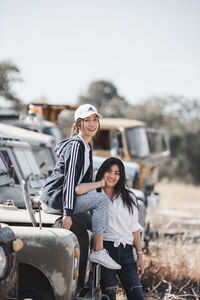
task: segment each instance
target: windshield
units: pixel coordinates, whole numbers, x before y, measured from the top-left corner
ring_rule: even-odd
[[[37,164],[31,151],[26,149],[19,149],[15,148],[14,151],[15,154],[19,163],[22,171],[24,179],[25,178],[31,174],[40,175],[41,173]]]
[[[36,160],[43,174],[46,173],[48,173],[48,171],[53,169],[55,165],[56,162],[54,158],[52,152],[51,154],[51,149],[46,147],[35,147],[33,150],[33,151],[35,155]]]
[[[143,127],[139,127],[135,128],[130,128],[126,130],[126,133],[129,151],[130,155],[133,157],[143,158],[148,156],[149,154],[149,148],[148,141],[145,128]]]
[[[30,184],[32,188],[36,188],[41,187],[45,184],[45,180],[42,176],[41,172],[33,154],[29,149],[19,149],[15,148],[14,151],[15,154],[17,158],[17,160],[20,165],[21,170],[23,175],[24,180],[25,179],[29,176],[32,175],[30,179]]]

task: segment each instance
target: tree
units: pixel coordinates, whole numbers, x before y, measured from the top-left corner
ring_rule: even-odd
[[[103,80],[99,81],[95,81],[90,84],[88,88],[87,94],[83,96],[83,95],[79,96],[79,104],[82,105],[80,104],[90,103],[97,107],[97,108],[101,114],[105,117],[125,117],[126,113],[126,110],[129,105],[122,96],[119,95],[117,89],[114,85],[113,83],[106,81]]]
[[[132,106],[127,113],[127,117],[135,118],[144,121],[148,127],[165,128],[169,134],[169,138],[171,151],[171,160],[167,165],[163,165],[160,171],[161,177],[165,176],[172,179],[175,178],[185,181],[197,184],[200,182],[200,154],[199,150],[200,142],[200,99],[188,99],[182,96],[178,97],[178,96],[171,95],[163,99],[158,97],[150,98],[137,105]]]
[[[22,102],[16,95],[12,88],[13,84],[18,81],[22,81],[21,80],[18,76],[20,71],[19,70],[15,65],[10,62],[6,61],[0,63],[0,96],[7,100],[11,102],[13,107],[16,108],[20,106],[21,106]]]
[[[200,182],[200,154],[199,150],[200,144],[200,99],[191,99],[181,96],[170,95],[166,97],[151,97],[135,105],[130,105],[123,97],[119,95],[117,89],[113,83],[102,80],[100,81],[95,81],[90,84],[86,95],[81,95],[79,98],[79,104],[89,103],[94,104],[104,117],[122,117],[140,120],[145,122],[147,127],[164,128],[168,131],[171,151],[170,161],[168,160],[161,168],[160,173],[162,177],[175,178],[185,181],[197,184]]]

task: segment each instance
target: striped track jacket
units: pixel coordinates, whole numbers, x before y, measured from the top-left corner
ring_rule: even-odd
[[[46,183],[42,190],[42,193],[40,197],[41,201],[54,209],[58,209],[63,212],[63,215],[72,216],[76,201],[75,188],[77,184],[84,166],[84,157],[85,147],[83,142],[79,136],[74,136],[60,142],[56,147],[56,153],[58,157],[58,160],[52,173],[48,178]],[[89,143],[91,149],[90,152],[90,165],[86,173],[81,182],[92,182],[92,172],[93,168],[92,163],[92,149]]]

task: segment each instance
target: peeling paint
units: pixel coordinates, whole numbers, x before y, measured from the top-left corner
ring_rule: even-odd
[[[50,276],[53,283],[56,293],[60,296],[64,295],[66,293],[67,289],[65,282],[65,281],[64,277],[63,277],[61,272],[54,271],[52,274],[49,274],[49,278]]]

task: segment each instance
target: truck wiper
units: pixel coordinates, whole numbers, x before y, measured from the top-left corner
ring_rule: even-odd
[[[44,162],[43,162],[38,166],[41,168],[45,166],[46,164],[45,160]]]

